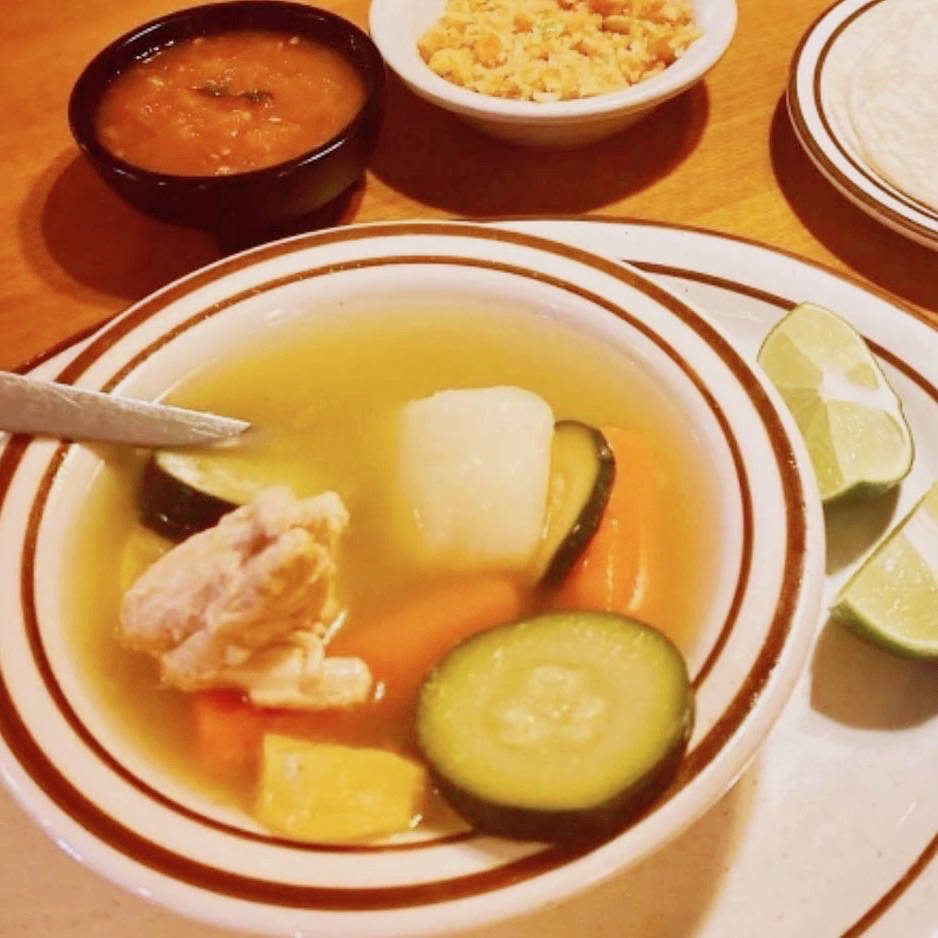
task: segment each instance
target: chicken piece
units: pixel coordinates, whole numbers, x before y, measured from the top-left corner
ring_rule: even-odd
[[[122,638],[130,646],[158,658],[164,683],[187,691],[216,687],[242,688],[259,705],[315,708],[347,705],[367,698],[372,680],[366,664],[358,659],[327,659],[322,639],[327,624],[338,612],[334,594],[335,554],[339,539],[348,523],[348,514],[339,496],[330,492],[299,500],[287,488],[270,488],[259,493],[255,500],[223,517],[216,526],[194,535],[165,554],[143,573],[124,596],[120,613]]]
[[[226,686],[239,687],[247,692],[252,702],[258,706],[300,709],[317,709],[343,707],[364,701],[370,693],[372,680],[369,668],[362,659],[355,657],[326,656],[322,639],[307,629],[294,632],[284,643],[267,647],[257,652],[242,665],[225,669],[223,673]]]

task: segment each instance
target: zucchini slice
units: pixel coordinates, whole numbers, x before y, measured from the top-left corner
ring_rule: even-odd
[[[692,730],[694,703],[684,658],[668,638],[652,627],[613,613],[580,611],[546,614],[493,628],[458,645],[432,671],[422,687],[417,714],[417,739],[441,793],[460,814],[478,829],[503,836],[554,841],[598,836],[620,829],[662,791],[678,767]]]
[[[534,562],[535,581],[550,587],[561,583],[583,551],[598,527],[615,478],[615,461],[612,451],[600,430],[575,420],[565,420],[556,422],[551,454],[551,473],[545,522],[545,533]]]
[[[148,461],[144,471],[139,499],[141,521],[154,532],[173,541],[179,541],[216,524],[223,515],[250,501],[259,487],[235,477],[226,463],[211,454],[194,451],[156,451]]]

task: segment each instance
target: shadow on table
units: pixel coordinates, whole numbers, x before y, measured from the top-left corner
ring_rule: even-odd
[[[29,191],[20,215],[20,233],[26,259],[41,277],[60,292],[77,293],[84,287],[127,300],[136,300],[198,267],[217,259],[220,253],[212,238],[203,232],[156,222],[127,205],[103,183],[84,159],[70,150],[54,161]]]
[[[132,208],[108,188],[85,159],[71,151],[62,154],[37,181],[27,196],[20,218],[20,234],[26,258],[37,273],[60,293],[75,295],[84,287],[133,302],[170,282],[230,252],[249,245],[241,241],[220,242],[207,232],[157,221]],[[290,226],[269,233],[269,239],[339,223],[355,213],[363,188],[363,183],[347,191],[315,215],[296,220]]]
[[[903,658],[858,637],[838,622],[828,619],[817,642],[811,664],[811,705],[816,710],[841,724],[863,729],[897,729],[921,724],[938,713],[938,675],[934,663]]]
[[[579,213],[614,202],[649,185],[675,168],[696,146],[710,110],[704,83],[658,108],[640,123],[608,140],[577,150],[550,152],[515,147],[489,139],[410,93],[397,79],[391,79],[387,117],[371,167],[377,177],[409,198],[454,214],[475,217],[507,215]],[[158,222],[130,207],[107,187],[84,158],[71,149],[54,160],[30,189],[20,214],[19,227],[25,257],[37,274],[60,294],[78,297],[92,290],[132,302],[245,244],[218,242],[207,232]],[[318,213],[268,235],[273,238],[351,221],[359,208],[365,182],[360,183]]]
[[[411,93],[398,79],[391,77],[384,128],[371,167],[375,175],[389,187],[418,202],[461,216],[484,217],[511,215],[582,213],[608,204],[644,188],[669,173],[694,150],[705,125],[710,107],[704,82],[668,102],[635,125],[607,140],[579,149],[554,151],[516,146],[492,139]]]
[[[776,107],[770,131],[771,156],[775,177],[790,206],[813,235],[856,272],[901,298],[938,312],[938,254],[892,231],[865,214],[839,193],[814,166],[799,142],[791,125],[783,96]]]

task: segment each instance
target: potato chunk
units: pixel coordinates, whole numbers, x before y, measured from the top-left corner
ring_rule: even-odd
[[[326,842],[338,842],[383,836],[408,829],[417,813],[426,787],[426,772],[420,765],[388,751],[304,741],[269,733],[264,737],[260,785],[255,815],[267,828],[295,839]]]
[[[541,537],[550,467],[553,414],[548,404],[535,393],[517,387],[501,386],[485,388],[446,390],[405,405],[401,419],[397,482],[411,531],[416,524],[416,549],[423,562],[453,570],[522,568],[529,560]]]

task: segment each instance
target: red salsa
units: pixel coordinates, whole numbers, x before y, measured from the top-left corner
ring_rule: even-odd
[[[291,35],[260,31],[239,31],[185,40],[167,47],[125,69],[106,89],[96,116],[96,129],[100,142],[117,157],[144,169],[179,175],[224,175],[258,169],[291,159],[328,141],[353,120],[365,101],[365,84],[353,65],[342,53],[322,43]]]

